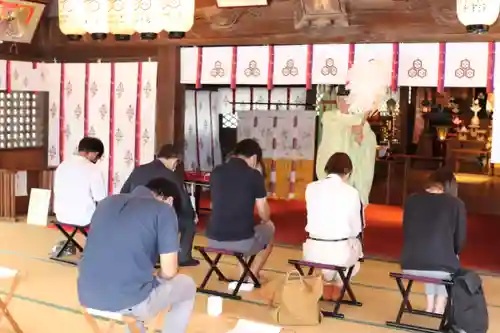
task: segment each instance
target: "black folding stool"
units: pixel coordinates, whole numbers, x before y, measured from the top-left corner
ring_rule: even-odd
[[[302,267],[309,267],[307,274],[309,276],[313,274],[316,269],[322,269],[334,271],[338,273],[343,285],[341,289],[339,297],[336,300],[328,301],[333,303],[334,305],[333,311],[322,311],[323,316],[328,317],[332,317],[342,319],[344,318],[344,314],[340,313],[339,311],[342,304],[350,305],[359,307],[363,305],[359,300],[358,302],[350,284],[350,280],[355,266],[347,267],[343,267],[312,262],[300,260],[289,260],[288,263],[294,266],[299,273],[303,276],[306,276]],[[350,299],[344,299],[346,292]],[[359,259],[360,263],[365,260]]]
[[[76,265],[79,263],[65,258],[64,257],[64,253],[72,243],[81,254],[83,251],[83,247],[76,241],[75,237],[77,233],[81,233],[86,239],[88,235],[86,230],[89,226],[79,226],[57,222],[53,222],[57,229],[66,237],[66,241],[56,254],[51,255],[50,259],[55,261],[62,262],[67,264]],[[64,227],[68,228],[72,228],[72,232],[67,232]]]
[[[248,277],[250,278],[255,288],[260,288],[261,285],[258,279],[251,270],[252,263],[254,262],[256,255],[248,256],[248,260],[243,253],[207,247],[195,246],[194,248],[199,252],[210,267],[198,289],[199,292],[235,300],[240,300],[243,298],[238,293],[241,287]],[[220,281],[229,282],[235,282],[227,278],[218,267],[220,260],[224,255],[235,257],[240,265],[243,267],[243,272],[238,279],[234,290],[230,293],[217,291],[205,288],[214,273],[217,275]],[[213,260],[209,255],[210,252],[216,254]]]
[[[385,325],[392,327],[408,330],[430,333],[436,333],[447,332],[447,326],[450,313],[451,303],[451,289],[454,283],[453,280],[438,279],[392,272],[388,275],[395,279],[402,297],[402,301],[398,312],[394,321],[387,321]],[[448,293],[447,304],[443,314],[430,313],[425,311],[413,309],[409,298],[412,288],[414,282],[437,284],[444,285]],[[416,315],[431,317],[441,319],[440,323],[437,329],[430,328],[421,326],[402,323],[402,318],[404,313],[408,313]],[[406,286],[402,280],[407,280],[408,282]]]

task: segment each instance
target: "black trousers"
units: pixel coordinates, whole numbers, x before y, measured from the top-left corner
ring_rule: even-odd
[[[196,225],[192,219],[184,219],[180,218],[179,221],[180,245],[179,262],[184,262],[192,259],[192,251],[194,239],[196,231]]]

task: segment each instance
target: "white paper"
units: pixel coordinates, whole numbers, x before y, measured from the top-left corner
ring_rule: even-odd
[[[252,283],[242,283],[240,287],[239,291],[243,291],[248,292],[252,291],[254,288],[254,284]],[[228,284],[228,290],[231,291],[235,290],[238,282],[237,281],[233,281]]]
[[[293,139],[292,135],[293,123],[293,118],[292,114],[288,111],[277,112],[277,125],[274,132],[276,136],[276,148],[274,153],[276,160],[283,159],[288,159],[292,157],[292,149]]]
[[[279,333],[283,327],[278,326],[261,323],[243,319],[239,319],[235,327],[227,333],[257,333],[255,332],[262,333]]]
[[[237,134],[237,140],[240,141],[244,139],[254,138],[253,132],[253,128],[254,112],[252,111],[238,111],[237,114],[238,119]]]
[[[18,197],[26,196],[28,195],[27,188],[27,171],[17,171],[15,177],[15,196]]]
[[[213,317],[217,317],[221,315],[223,310],[223,298],[219,296],[209,296],[207,300],[207,311],[208,315]]]
[[[32,188],[30,194],[28,211],[27,222],[28,225],[47,226],[48,220],[48,214],[51,196],[51,191],[46,189]]]
[[[18,272],[17,270],[5,267],[0,267],[0,278],[13,278]]]

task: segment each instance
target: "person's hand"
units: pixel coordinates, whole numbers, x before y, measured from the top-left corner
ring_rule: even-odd
[[[356,135],[355,135],[354,139],[357,143],[361,145],[364,138],[363,134],[361,133]]]
[[[198,224],[199,220],[198,216],[199,215],[195,214],[194,223],[197,224]]]
[[[358,135],[362,134],[363,130],[363,126],[361,125],[353,125],[351,128],[352,133],[356,135]]]

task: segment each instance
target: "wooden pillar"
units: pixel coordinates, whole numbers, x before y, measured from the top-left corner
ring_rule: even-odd
[[[410,121],[410,117],[414,117],[414,113],[411,112],[411,107],[409,99],[409,89],[412,88],[405,87],[401,87],[400,90],[400,136],[400,146],[403,154],[407,154],[409,145],[412,141],[410,135],[413,131],[409,128],[413,125],[414,121]]]
[[[15,203],[16,199],[15,194],[15,172],[8,170],[0,170],[0,219],[5,220],[14,221],[16,214],[16,207]]]
[[[155,140],[157,150],[161,145],[169,143],[173,144],[180,148],[184,147],[184,87],[180,82],[180,46],[168,45],[166,46],[161,46],[158,51],[157,107],[156,120],[156,129]]]

